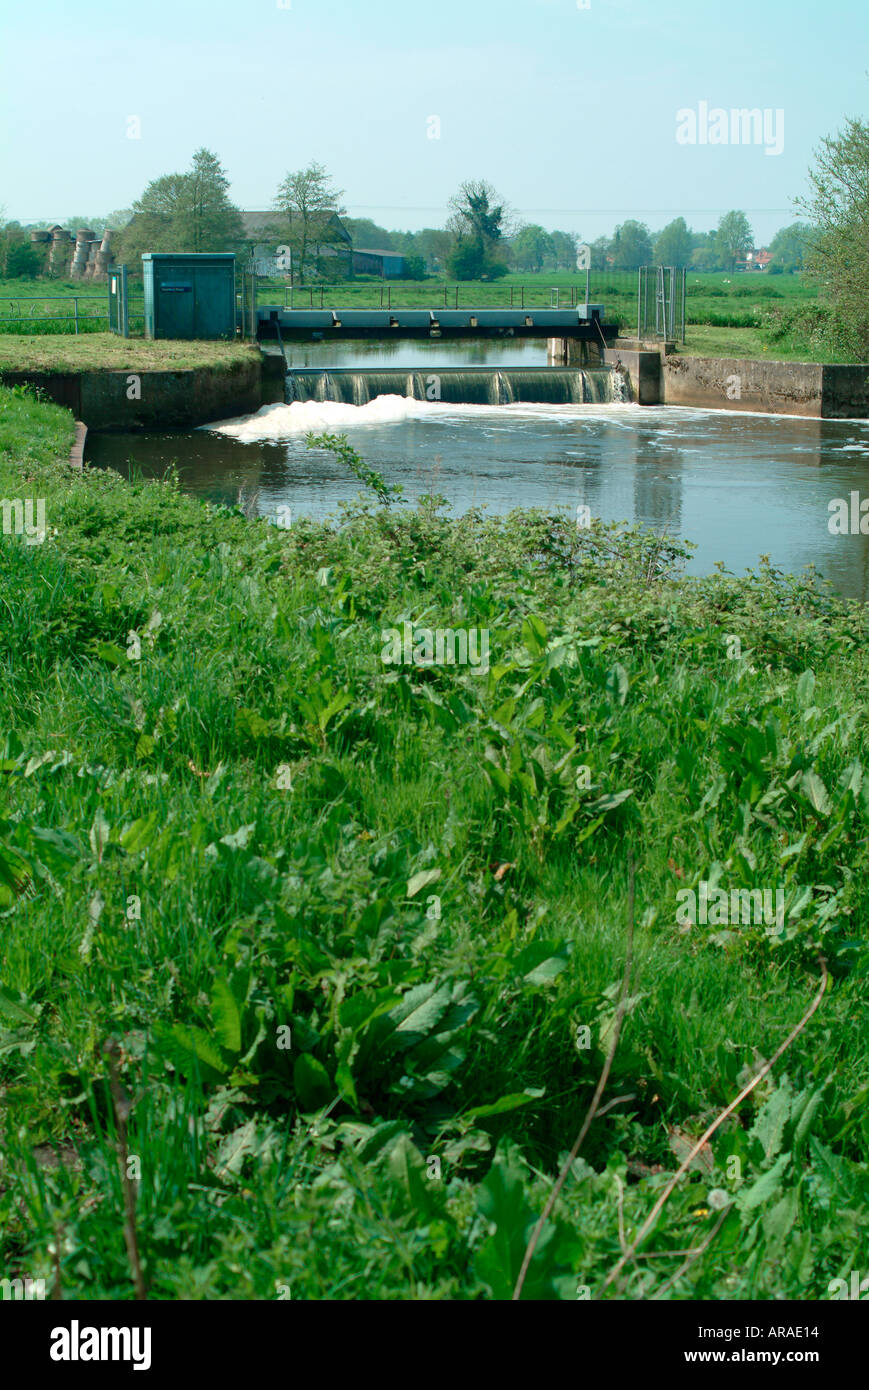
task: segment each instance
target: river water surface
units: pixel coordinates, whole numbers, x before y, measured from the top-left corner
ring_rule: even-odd
[[[358,493],[361,486],[326,452],[305,447],[308,430],[345,433],[367,462],[392,484],[401,484],[408,502],[430,492],[445,496],[455,513],[479,506],[499,514],[521,505],[575,511],[583,505],[601,519],[638,521],[695,543],[688,573],[709,573],[718,561],[735,574],[756,566],[763,553],[778,567],[794,573],[811,563],[846,596],[869,599],[869,534],[830,534],[830,502],[856,492],[869,499],[869,421],[822,420],[686,408],[629,405],[461,405],[384,395],[363,406],[311,401],[267,407],[251,416],[186,433],[89,436],[89,463],[158,477],[175,461],[185,491],[227,505],[242,499],[263,516],[324,517]],[[391,343],[383,345],[293,346],[291,366],[416,367],[430,372],[433,365],[532,366],[545,363],[545,345],[473,344],[473,357],[441,344]]]

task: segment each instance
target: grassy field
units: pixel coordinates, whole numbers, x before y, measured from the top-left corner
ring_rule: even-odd
[[[679,548],[638,532],[537,514],[446,521],[433,498],[414,511],[362,501],[332,525],[301,523],[286,531],[184,498],[171,479],[147,485],[66,468],[71,417],[20,392],[0,391],[0,496],[45,500],[45,537],[0,536],[0,1276],[59,1279],[64,1298],[133,1298],[136,1275],[153,1299],[509,1299],[529,1240],[582,1122],[607,1056],[613,1059],[604,1105],[547,1218],[522,1293],[532,1298],[828,1299],[831,1281],[869,1266],[869,1037],[867,1033],[867,652],[865,611],[763,567],[753,578],[678,579]],[[490,667],[384,664],[386,633],[403,624],[486,632]],[[780,920],[686,922],[686,892],[782,891]],[[756,1076],[761,1079],[701,1146],[702,1135]],[[762,1072],[819,999],[818,1007],[770,1071]],[[137,1205],[125,1238],[124,1191]]]
[[[792,361],[848,361],[805,327],[785,324],[777,330],[770,316],[817,304],[816,288],[796,275],[689,274],[686,343],[678,348],[687,353]],[[20,351],[24,368],[35,363],[40,353],[38,338],[45,335],[44,363],[72,364],[135,366],[145,364],[132,346],[109,345],[103,318],[81,319],[79,335],[73,333],[72,302],[75,295],[95,301],[79,311],[101,313],[105,287],[75,281],[0,281],[0,315],[17,311],[11,322],[0,322],[0,364],[16,365]],[[323,289],[323,304],[342,302],[347,307],[428,307],[434,305],[484,306],[549,307],[557,288],[562,305],[575,289],[584,300],[585,279],[575,274],[545,272],[538,275],[517,274],[492,284],[448,285],[442,281],[380,283],[360,282]],[[636,334],[636,272],[593,273],[590,289],[591,301],[604,303],[609,320],[617,322],[628,337]],[[296,289],[293,299],[283,281],[260,282],[257,302],[320,307],[320,289]],[[213,361],[210,346],[203,346],[192,365]],[[40,319],[42,313],[66,314],[64,325]],[[192,349],[174,345],[166,351],[183,353],[186,366]],[[50,305],[38,296],[60,295],[64,303]],[[133,334],[143,331],[141,315],[132,317]],[[29,309],[17,296],[30,300]]]

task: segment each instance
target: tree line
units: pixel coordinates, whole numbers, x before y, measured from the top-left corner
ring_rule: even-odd
[[[446,226],[414,232],[390,231],[367,219],[347,218],[339,190],[318,162],[284,176],[275,190],[268,227],[251,236],[229,194],[229,180],[216,154],[204,148],[197,150],[187,171],[154,179],[130,208],[103,218],[70,218],[66,225],[91,225],[99,235],[107,225],[118,229],[116,252],[131,264],[145,250],[246,252],[252,240],[285,244],[292,249],[295,272],[302,280],[335,273],[341,261],[333,252],[346,244],[345,228],[356,246],[374,243],[374,249],[398,251],[405,256],[405,276],[422,278],[433,270],[461,280],[494,279],[511,271],[574,270],[578,240],[577,234],[521,223],[494,187],[485,180],[467,180],[452,198]],[[811,329],[862,361],[869,350],[869,123],[850,118],[841,132],[823,139],[809,174],[809,194],[795,203],[805,219],[782,228],[769,244],[772,272],[802,270],[818,284],[822,298],[817,306],[799,311],[815,315]],[[698,271],[733,269],[753,246],[753,231],[743,211],[726,212],[714,230],[694,232],[680,216],[654,236],[645,224],[632,218],[590,243],[592,269],[632,270],[643,264],[687,265]],[[29,229],[3,219],[0,209],[0,277],[9,278],[39,274],[41,263],[29,240]]]
[[[244,227],[241,211],[230,199],[228,178],[216,154],[202,147],[194,153],[189,170],[154,179],[130,208],[103,218],[68,219],[66,226],[91,225],[99,235],[106,225],[116,227],[116,255],[136,265],[143,251],[234,251],[244,257],[251,241],[289,246],[297,280],[340,279],[350,271],[339,253],[347,249],[341,223],[355,246],[399,253],[404,257],[403,279],[421,279],[435,271],[459,281],[493,280],[512,272],[575,271],[580,238],[576,233],[522,222],[487,180],[466,180],[451,200],[446,226],[413,231],[390,230],[366,218],[349,218],[341,201],[343,194],[319,162],[286,174],[276,188],[271,206],[274,221],[252,233]],[[631,218],[590,243],[592,270],[633,270],[645,264],[687,265],[699,271],[733,269],[754,246],[752,229],[744,212],[730,211],[712,231],[691,231],[683,217],[676,218],[655,236],[645,224]],[[42,267],[37,253],[30,245],[24,228],[7,223],[0,241],[0,273],[5,277],[36,275]],[[769,245],[776,270],[793,271],[803,267],[809,224],[796,222],[779,232]]]

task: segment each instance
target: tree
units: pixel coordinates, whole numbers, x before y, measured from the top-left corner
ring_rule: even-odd
[[[315,270],[320,248],[345,244],[335,226],[335,218],[342,210],[337,206],[344,191],[335,188],[329,175],[323,165],[313,161],[307,168],[286,175],[279,187],[273,205],[283,215],[284,225],[282,230],[293,250],[295,263],[301,279]]]
[[[803,264],[805,254],[810,243],[812,230],[807,222],[797,221],[779,230],[769,244],[769,250],[773,258],[773,264],[782,270],[790,272],[800,269]]]
[[[503,238],[508,214],[506,204],[491,184],[484,180],[472,180],[463,182],[458,192],[449,202],[453,215],[451,219],[456,234],[478,239],[489,249]]]
[[[551,238],[555,269],[576,270],[577,250],[579,239],[575,233],[565,232],[556,230],[551,233]]]
[[[665,226],[655,239],[653,250],[653,261],[659,265],[681,267],[689,264],[693,247],[693,237],[683,217],[679,217]]]
[[[370,218],[347,218],[342,219],[347,230],[351,234],[354,247],[383,250],[404,250],[402,246],[396,245],[393,234],[377,224]],[[399,236],[404,234],[395,234]]]
[[[869,142],[869,124],[861,120],[848,119],[843,130],[832,137],[825,137],[815,154],[816,164],[809,172],[811,196],[797,200],[797,206],[808,215],[813,228],[811,242],[805,254],[805,269],[822,291],[841,327],[838,333],[840,349],[864,362],[869,352]]]
[[[464,181],[450,202],[452,213],[447,225],[455,240],[449,256],[450,275],[463,279],[494,278],[506,272],[503,242],[507,229],[508,210],[504,201],[490,183],[483,180]],[[478,269],[476,274],[467,273],[474,265]],[[464,273],[460,274],[453,266],[462,266]]]
[[[432,265],[438,264],[444,265],[449,254],[452,241],[451,234],[445,229],[439,229],[425,228],[414,236],[415,248],[419,254],[423,255],[428,263]]]
[[[515,263],[519,269],[535,272],[542,271],[545,261],[556,259],[552,238],[543,227],[535,224],[528,224],[521,228],[512,243],[512,252]]]
[[[612,239],[605,236],[601,236],[590,243],[591,263],[591,271],[607,271],[610,267],[610,260],[612,253]]]
[[[652,248],[650,232],[647,226],[634,220],[628,220],[615,229],[612,244],[613,266],[617,269],[631,270],[650,263],[652,259]]]
[[[405,255],[403,264],[402,279],[413,281],[423,281],[426,277],[426,263],[423,257],[415,255]]]
[[[43,267],[39,254],[31,245],[24,241],[18,241],[8,247],[5,258],[5,264],[4,275],[10,279],[19,278],[34,279]]]
[[[460,281],[480,280],[485,272],[486,264],[485,250],[481,241],[467,236],[458,236],[447,256],[447,270],[450,277]]]
[[[739,260],[743,260],[754,245],[754,239],[752,229],[744,212],[735,210],[727,213],[720,219],[716,233],[716,248],[726,268],[733,270]]]
[[[230,250],[244,239],[244,230],[240,212],[231,202],[228,195],[229,181],[219,161],[214,153],[202,147],[195,152],[191,169],[184,182],[174,230],[182,238],[184,249],[199,252]]]
[[[228,198],[228,180],[216,156],[203,148],[195,151],[190,172],[169,174],[152,181],[132,207],[132,219],[119,232],[118,254],[128,262],[135,263],[144,251],[223,252],[239,249],[244,237],[241,214]]]
[[[690,264],[692,268],[704,273],[717,271],[722,268],[720,254],[713,246],[702,246],[691,251]]]

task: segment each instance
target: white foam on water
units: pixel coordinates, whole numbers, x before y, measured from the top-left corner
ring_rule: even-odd
[[[598,417],[609,418],[642,409],[632,404],[561,405],[525,403],[502,405],[462,404],[426,401],[394,395],[382,395],[361,406],[329,401],[309,401],[264,406],[254,414],[204,426],[199,428],[247,442],[288,440],[312,432],[328,432],[367,425],[378,426],[410,420],[449,421],[479,417],[493,417],[502,421],[507,414],[512,417],[525,416],[538,419],[568,419],[587,420]]]

